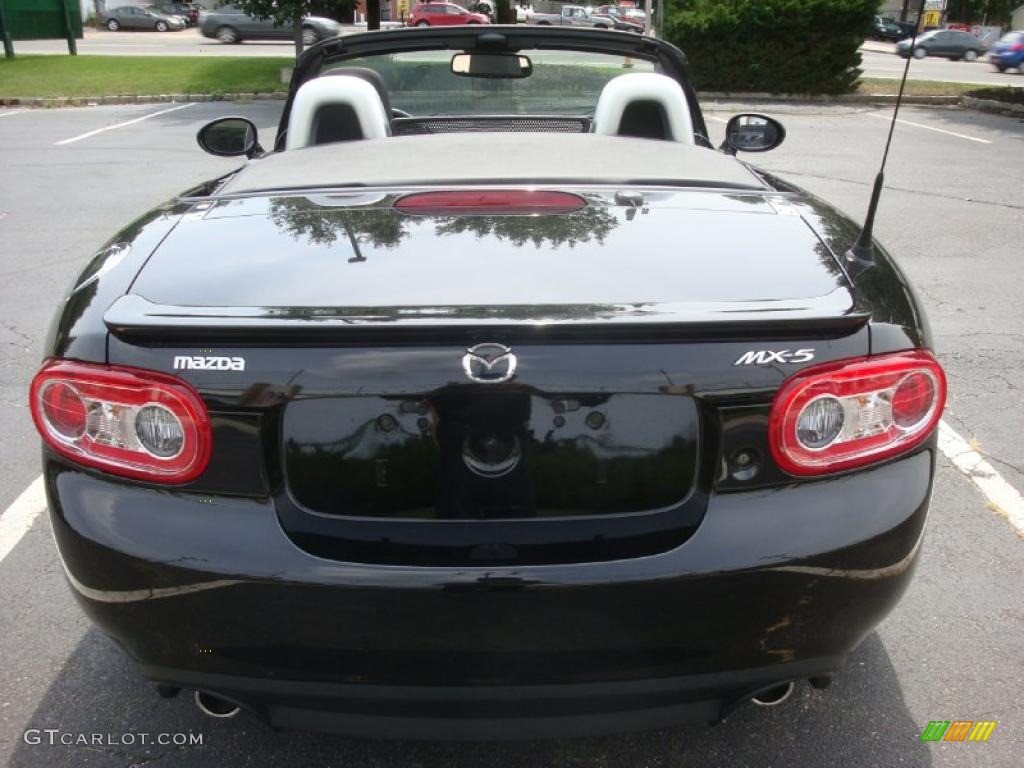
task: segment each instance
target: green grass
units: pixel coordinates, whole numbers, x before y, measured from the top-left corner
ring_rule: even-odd
[[[289,58],[251,57],[216,57],[62,56],[19,56],[12,60],[0,59],[0,97],[58,97],[140,95],[197,93],[269,92],[287,90],[280,80],[280,70],[292,63]]]
[[[913,80],[908,80],[906,84],[905,95],[918,96],[961,96],[968,92],[976,90],[983,86],[976,84]],[[859,88],[857,93],[875,95],[897,95],[899,87],[899,80],[891,79],[862,78]]]

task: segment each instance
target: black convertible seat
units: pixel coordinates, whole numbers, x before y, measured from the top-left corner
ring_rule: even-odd
[[[317,145],[338,142],[358,140],[364,138],[357,116],[353,108],[347,104],[328,104],[319,108],[314,117],[312,133],[312,143]]]
[[[668,122],[668,118],[664,108],[659,102],[651,100],[632,101],[624,108],[619,126],[618,135],[660,140],[670,140],[672,136]]]
[[[311,99],[311,109],[306,110],[308,132],[304,140],[304,145],[315,145],[375,138],[386,134],[391,113],[390,97],[380,74],[370,68],[360,67],[348,67],[328,70],[306,85],[316,87],[316,83],[325,84],[340,77],[352,78],[371,85],[381,107],[366,109],[368,101],[365,93],[361,97],[350,88],[342,88],[335,94],[330,93],[330,89],[317,88],[320,95]],[[381,121],[379,130],[367,132],[367,119],[371,125]],[[338,80],[339,87],[343,81]]]

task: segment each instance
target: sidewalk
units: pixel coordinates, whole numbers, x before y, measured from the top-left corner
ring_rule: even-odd
[[[861,47],[861,50],[876,52],[881,53],[895,54],[895,43],[889,42],[869,40],[865,40]]]

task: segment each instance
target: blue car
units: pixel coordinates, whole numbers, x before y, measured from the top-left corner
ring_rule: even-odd
[[[1010,68],[1017,68],[1022,71],[1024,64],[1024,31],[1013,31],[1004,35],[988,52],[988,59],[994,68],[1001,72],[1005,71]]]

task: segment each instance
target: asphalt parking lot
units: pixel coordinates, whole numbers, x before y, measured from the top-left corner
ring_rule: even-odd
[[[1011,766],[1020,765],[1024,741],[1024,540],[970,480],[940,456],[929,529],[916,579],[895,612],[854,653],[829,690],[817,691],[802,683],[789,701],[774,709],[745,708],[717,727],[694,725],[648,734],[530,743],[451,745],[357,741],[304,733],[273,733],[246,714],[225,722],[205,719],[185,696],[166,702],[136,676],[115,645],[89,626],[69,594],[44,514],[0,562],[0,761],[16,766],[420,766],[424,768],[488,765],[507,767],[590,766]],[[216,116],[241,113],[255,120],[268,147],[281,104],[248,104],[138,105],[50,110],[0,110],[0,431],[0,511],[8,508],[38,476],[38,443],[25,402],[28,382],[38,366],[47,325],[64,290],[99,246],[126,222],[183,189],[233,168],[236,162],[204,155],[194,143],[195,129]],[[1024,419],[1020,351],[1024,337],[1024,183],[1024,121],[959,110],[905,110],[897,127],[876,234],[901,260],[929,313],[940,357],[949,372],[951,393],[945,421],[977,449],[1012,487],[1024,491]],[[788,127],[787,143],[756,162],[858,215],[864,210],[887,128],[883,109],[766,104]],[[76,734],[202,733],[202,746],[129,745],[28,744],[26,729]],[[920,734],[930,720],[998,720],[988,743],[921,743]],[[716,139],[736,105],[720,104],[707,113]]]

